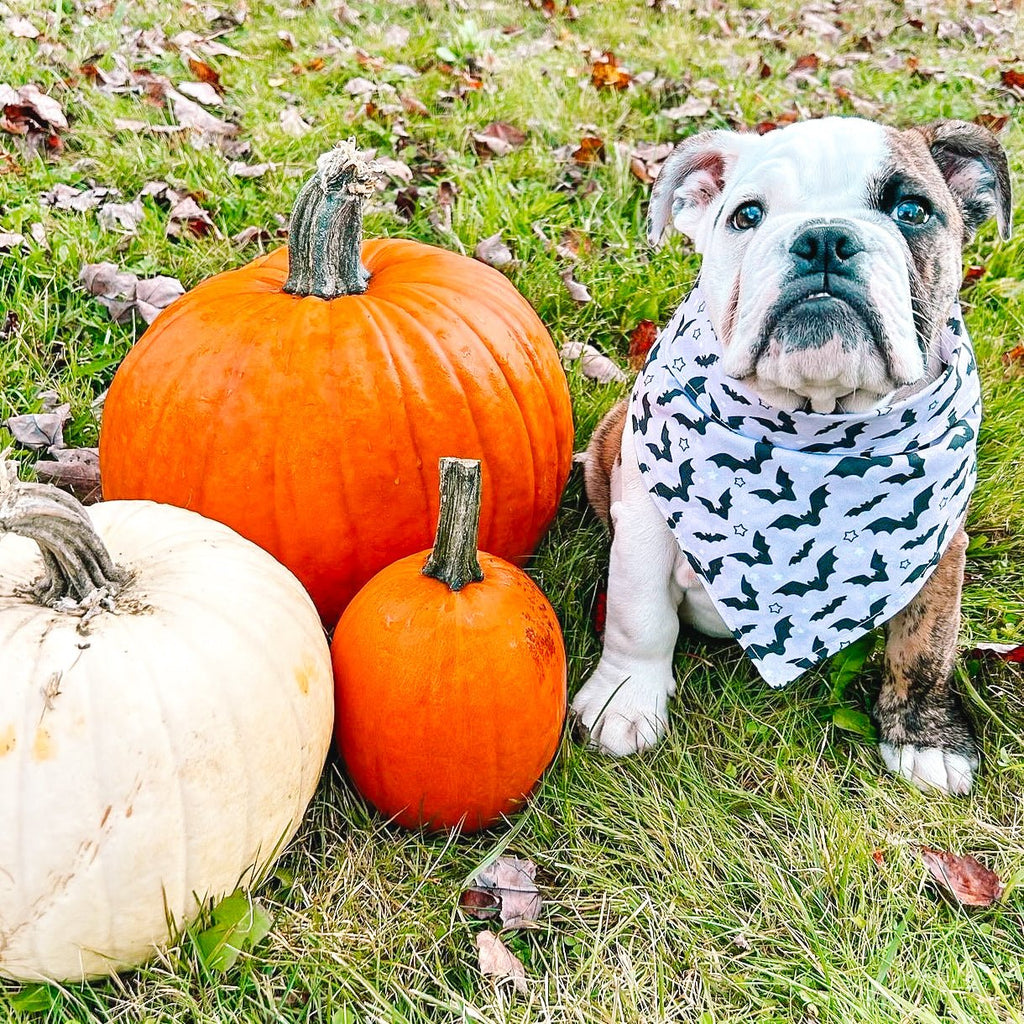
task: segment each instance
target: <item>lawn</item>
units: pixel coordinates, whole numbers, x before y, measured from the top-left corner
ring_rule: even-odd
[[[504,270],[548,324],[556,344],[585,340],[626,366],[630,332],[643,320],[665,321],[696,275],[697,259],[678,239],[656,254],[641,242],[651,147],[707,127],[748,126],[828,113],[864,113],[900,125],[949,116],[1001,125],[1016,183],[1024,180],[1017,6],[1005,1],[814,4],[655,0],[343,2],[158,3],[152,0],[0,0],[0,84],[37,84],[68,116],[59,144],[0,131],[0,235],[20,234],[0,248],[0,418],[41,410],[46,391],[71,404],[68,445],[96,444],[98,398],[145,323],[119,323],[77,282],[82,265],[107,260],[142,277],[175,276],[188,288],[275,245],[300,181],[320,153],[345,136],[398,162],[366,221],[368,234],[407,236],[472,254],[479,240],[499,232],[515,258]],[[960,678],[982,742],[983,767],[973,795],[963,800],[929,798],[884,774],[873,743],[858,730],[880,681],[878,654],[842,689],[825,667],[782,692],[769,692],[734,647],[683,637],[669,738],[651,754],[612,762],[565,739],[559,757],[523,815],[506,827],[469,838],[409,834],[380,824],[331,760],[301,833],[257,896],[274,918],[271,933],[225,972],[205,958],[193,933],[147,968],[88,986],[0,988],[0,1015],[9,1020],[247,1022],[701,1022],[919,1022],[985,1024],[1024,1019],[1024,692],[1016,665],[966,656]],[[970,248],[965,312],[981,363],[986,403],[961,642],[1024,640],[1022,358],[1011,354],[1024,335],[1024,233],[1000,245],[990,224]],[[572,477],[558,519],[529,570],[554,603],[565,632],[573,693],[599,655],[591,611],[607,559],[607,539]],[[457,896],[475,865],[503,847],[535,860],[546,904],[539,927],[505,936],[529,976],[525,995],[480,976],[473,936],[484,924],[461,916]],[[945,900],[925,877],[918,844],[979,856],[1009,883],[1001,904],[972,913]],[[165,130],[181,117],[166,89],[216,73],[222,93],[208,111],[238,133]],[[579,447],[627,385],[599,384],[569,368]],[[84,212],[40,202],[59,185],[118,190]],[[526,141],[498,154],[473,136],[496,120],[524,130]],[[148,184],[163,181],[206,213],[172,224],[167,194]],[[625,87],[596,88],[590,66],[607,50],[620,62],[603,73]],[[101,211],[105,202],[130,204],[145,191],[126,224]],[[560,276],[570,270],[592,301],[575,301]],[[36,455],[16,447],[28,475]]]

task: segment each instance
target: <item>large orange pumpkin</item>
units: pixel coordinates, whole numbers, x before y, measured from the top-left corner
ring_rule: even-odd
[[[205,281],[162,312],[119,368],[106,401],[99,450],[106,498],[143,498],[187,507],[225,523],[271,552],[304,582],[325,621],[332,624],[359,587],[390,561],[428,546],[437,512],[438,458],[450,453],[481,460],[486,493],[480,522],[486,549],[511,560],[530,554],[554,516],[570,468],[573,432],[568,388],[551,338],[529,304],[498,271],[460,255],[409,240],[361,241],[362,204],[372,189],[373,167],[360,160],[354,146],[344,143],[319,159],[318,171],[302,189],[294,207],[288,247]]]
[[[558,620],[549,602],[524,572],[497,557],[477,551],[477,519],[480,507],[480,463],[442,458],[440,516],[434,549],[404,558],[382,570],[352,599],[338,625],[332,645],[336,693],[336,740],[354,786],[386,816],[407,827],[480,829],[518,808],[557,752],[566,712],[566,657]]]

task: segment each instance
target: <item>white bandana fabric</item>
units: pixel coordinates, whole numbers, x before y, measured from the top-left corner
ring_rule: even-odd
[[[976,478],[976,441],[981,415],[981,396],[975,357],[958,307],[953,308],[942,338],[943,374],[923,391],[879,410],[852,414],[789,413],[770,407],[745,385],[721,372],[722,349],[695,287],[653,346],[630,399],[634,441],[641,471],[653,499],[724,620],[764,678],[771,686],[782,686],[896,614],[910,602],[931,575],[964,516]]]

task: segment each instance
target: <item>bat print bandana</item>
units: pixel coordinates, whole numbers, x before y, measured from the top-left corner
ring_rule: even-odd
[[[981,398],[975,358],[958,309],[954,307],[942,338],[943,374],[921,392],[878,410],[852,414],[789,413],[767,406],[750,388],[721,372],[722,350],[696,288],[657,339],[633,392],[631,410],[636,453],[649,491],[722,617],[768,684],[781,686],[893,616],[910,602],[933,572],[964,515],[976,477],[976,440],[981,414]]]

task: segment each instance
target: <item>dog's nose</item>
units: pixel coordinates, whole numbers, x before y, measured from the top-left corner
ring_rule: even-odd
[[[848,276],[853,274],[851,260],[865,248],[854,231],[842,225],[830,224],[810,227],[801,232],[790,247],[790,252],[795,258],[796,268],[799,274],[834,274]]]

